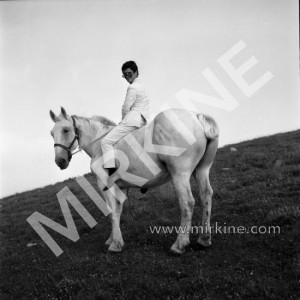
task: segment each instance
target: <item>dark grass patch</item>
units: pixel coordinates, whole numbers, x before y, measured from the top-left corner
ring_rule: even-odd
[[[81,189],[74,179],[39,189],[1,199],[0,223],[1,251],[0,297],[4,299],[251,299],[300,299],[300,236],[299,195],[300,177],[299,170],[300,158],[298,149],[300,142],[300,131],[258,139],[224,147],[219,150],[211,172],[211,183],[214,191],[211,223],[232,226],[242,226],[249,228],[255,226],[279,226],[280,232],[261,233],[225,234],[212,232],[212,245],[209,249],[197,245],[198,233],[191,233],[191,244],[184,255],[177,257],[170,254],[169,250],[176,237],[176,233],[164,234],[154,234],[150,232],[150,226],[178,226],[180,221],[180,209],[171,183],[155,189],[143,195],[137,190],[130,190],[130,199],[126,200],[121,221],[121,227],[126,246],[122,253],[113,255],[107,253],[107,248],[104,244],[110,233],[110,222]],[[96,220],[98,224],[91,230],[71,206],[71,212],[81,238],[75,243],[50,230],[51,235],[64,251],[57,259],[25,220],[36,210],[65,226],[65,222],[56,195],[66,185]],[[193,178],[191,183],[196,202],[193,220],[193,225],[200,226],[202,214],[198,188]],[[86,178],[96,187],[95,177],[87,173]],[[230,151],[231,147],[237,148],[235,152]]]

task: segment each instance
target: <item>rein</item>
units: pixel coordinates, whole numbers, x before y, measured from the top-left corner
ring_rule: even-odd
[[[90,143],[84,147],[80,148],[76,151],[71,154],[74,155],[81,151],[85,149],[95,142],[100,139],[111,131],[114,127],[110,129],[110,130],[103,134],[99,137],[94,140]]]
[[[79,144],[79,131],[77,127],[76,128],[76,123],[74,118],[72,115],[71,117],[73,121],[73,126],[75,134],[75,136],[71,143],[68,147],[64,145],[57,143],[54,144],[54,147],[60,147],[67,151],[68,155],[68,159],[70,163],[72,156],[85,149],[92,144],[110,132],[114,127],[112,128],[108,131],[100,136],[84,147],[80,148],[76,151],[72,153],[71,150],[72,147],[76,140],[78,141],[78,146]]]

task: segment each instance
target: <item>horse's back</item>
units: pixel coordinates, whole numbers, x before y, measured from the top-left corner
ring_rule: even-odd
[[[192,172],[204,155],[207,143],[207,140],[203,126],[199,120],[199,114],[180,109],[170,109],[162,112],[155,117],[155,119],[145,126],[131,133],[116,144],[115,149],[120,151],[125,154],[128,160],[128,165],[127,172],[144,178],[148,180],[146,186],[151,186],[166,182],[170,177],[170,172]]]

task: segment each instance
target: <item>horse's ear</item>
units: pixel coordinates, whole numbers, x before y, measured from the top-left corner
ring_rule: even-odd
[[[68,119],[67,116],[66,110],[62,107],[61,108],[61,113],[65,119]]]
[[[53,121],[53,122],[57,122],[59,119],[51,109],[50,112],[50,116]]]

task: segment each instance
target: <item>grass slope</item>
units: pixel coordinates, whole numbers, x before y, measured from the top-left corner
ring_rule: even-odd
[[[176,238],[176,233],[168,234],[151,234],[149,227],[155,225],[178,226],[180,219],[179,209],[172,185],[168,184],[150,191],[144,196],[137,190],[130,190],[130,200],[126,200],[121,222],[121,227],[126,246],[121,254],[109,254],[104,243],[110,232],[110,221],[102,214],[76,182],[71,179],[64,182],[1,199],[1,270],[0,293],[1,299],[222,299],[245,298],[300,299],[300,204],[299,200],[300,174],[300,130],[244,142],[219,149],[211,174],[211,181],[214,191],[212,215],[212,224],[217,223],[232,226],[280,226],[281,234],[213,234],[212,247],[206,250],[196,245],[197,235],[191,234],[191,245],[183,256],[173,257],[168,250]],[[75,243],[49,229],[48,231],[65,252],[57,258],[27,223],[26,218],[37,211],[65,226],[64,219],[55,195],[67,185],[99,224],[91,230],[72,207],[71,211],[80,235],[80,240]],[[196,199],[193,221],[193,225],[199,225],[200,205],[196,183],[192,180],[193,191]],[[95,179],[88,173],[87,179],[95,186]],[[29,242],[38,244],[28,248]],[[233,146],[238,151],[230,151]]]

